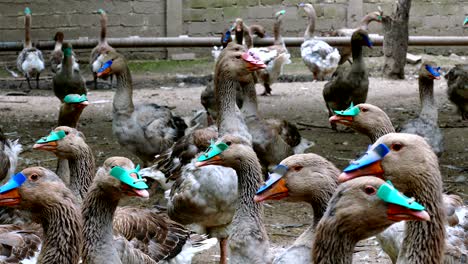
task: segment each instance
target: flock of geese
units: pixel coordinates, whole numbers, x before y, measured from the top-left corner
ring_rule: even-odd
[[[153,104],[134,104],[132,77],[126,59],[106,42],[106,13],[100,9],[101,33],[99,44],[92,50],[90,62],[95,82],[99,78],[116,78],[112,112],[112,130],[119,144],[140,158],[145,168],[141,169],[126,157],[110,157],[97,170],[92,149],[86,142],[86,136],[77,129],[80,115],[88,104],[86,87],[71,46],[60,31],[55,35],[56,45],[51,57],[54,93],[61,102],[58,125],[52,132],[36,142],[32,149],[52,152],[58,159],[56,172],[40,167],[31,167],[14,174],[22,148],[19,142],[7,138],[0,132],[0,177],[9,179],[0,189],[0,227],[1,263],[158,263],[190,263],[193,255],[220,242],[220,263],[352,263],[354,247],[361,240],[375,236],[394,263],[468,263],[468,209],[460,197],[443,193],[443,185],[438,158],[444,152],[442,134],[437,124],[438,113],[433,90],[434,79],[440,79],[439,68],[432,62],[423,62],[419,71],[420,116],[409,122],[397,134],[387,114],[377,106],[366,103],[369,81],[363,57],[363,46],[373,46],[367,32],[368,23],[382,20],[381,11],[365,15],[359,28],[337,30],[334,35],[351,36],[351,48],[336,49],[313,37],[316,15],[313,5],[300,3],[308,15],[308,24],[301,49],[302,58],[316,80],[327,80],[323,92],[332,127],[342,124],[368,136],[372,143],[364,154],[341,172],[334,164],[319,155],[303,152],[312,144],[301,136],[296,126],[285,120],[263,118],[258,108],[255,84],[260,81],[265,87],[264,95],[269,95],[284,65],[290,62],[290,56],[281,38],[280,27],[285,11],[275,13],[274,45],[262,48],[253,47],[252,35],[265,36],[264,28],[256,25],[248,26],[239,17],[222,37],[223,47],[212,52],[216,55],[214,78],[200,97],[205,110],[188,122],[166,107]],[[264,223],[263,204],[264,200],[282,200],[310,203],[314,217],[311,226],[286,250],[271,248]],[[30,89],[30,78],[36,77],[36,86],[44,66],[43,54],[31,44],[31,10],[25,8],[25,47],[18,57],[18,67],[25,75]],[[465,65],[458,65],[447,74],[449,99],[457,105],[464,119],[468,118],[468,101],[465,87],[468,76]],[[119,206],[119,201],[127,196],[150,197],[154,183],[167,190],[165,210],[151,206]],[[190,224],[197,233],[188,229]]]

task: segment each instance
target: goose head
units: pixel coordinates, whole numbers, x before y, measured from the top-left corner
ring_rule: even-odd
[[[340,171],[326,160],[315,154],[309,153],[307,154],[299,154],[291,156],[285,159],[271,172],[268,180],[258,191],[254,199],[257,202],[268,200],[279,200],[283,199],[287,201],[322,202],[326,205],[327,201],[321,201],[322,199],[328,199],[337,187],[337,177]]]
[[[124,56],[114,51],[110,51],[108,52],[100,55],[97,60],[97,61],[101,62],[100,67],[97,71],[97,76],[101,78],[104,78],[110,75],[123,73],[127,68],[126,60],[125,60]],[[93,67],[94,69],[94,65],[93,63]]]
[[[241,79],[245,77],[250,77],[251,72],[266,68],[266,66],[260,58],[254,54],[248,51],[244,46],[231,42],[221,53],[219,57],[217,63],[216,68],[227,73],[235,79]]]
[[[351,38],[351,42],[352,44],[355,43],[355,45],[362,46],[366,46],[370,48],[372,48],[373,44],[371,40],[368,35],[367,31],[362,29],[358,29],[352,34]]]
[[[369,176],[355,179],[339,185],[328,204],[328,208],[318,226],[317,230],[321,229],[323,225],[331,224],[332,228],[340,227],[340,232],[344,232],[354,239],[358,241],[377,234],[392,224],[399,221],[408,220],[428,221],[430,219],[429,214],[425,211],[423,206],[407,197],[402,194],[390,184],[378,178]]]
[[[37,141],[33,148],[34,149],[48,151],[53,152],[57,157],[65,159],[75,158],[80,152],[80,146],[86,146],[84,134],[76,129],[69,127],[65,126],[61,126],[56,128],[48,135],[44,137]]]
[[[422,79],[427,79],[432,80],[436,79],[439,80],[441,75],[439,71],[440,71],[440,67],[436,67],[438,66],[434,63],[436,62],[428,61],[424,61],[426,62],[423,62],[419,70],[419,78]]]
[[[195,163],[195,166],[199,167],[211,165],[215,165],[233,168],[236,171],[241,169],[242,165],[245,161],[258,158],[249,143],[243,139],[243,138],[231,135],[225,135],[220,139],[216,142],[212,143],[205,153],[198,157],[198,162]]]
[[[466,28],[468,27],[468,17],[465,17],[463,24],[463,27]]]
[[[103,166],[98,169],[93,184],[98,186],[107,194],[115,198],[120,198],[122,194],[129,196],[136,196],[144,198],[149,198],[148,187],[139,172],[139,166],[135,166],[133,162],[127,158],[123,157],[112,157],[105,160]]]
[[[336,123],[344,125],[350,127],[355,130],[363,134],[368,135],[374,134],[374,131],[382,128],[383,127],[393,127],[391,122],[387,115],[383,110],[376,106],[371,104],[363,103],[355,106],[351,106],[347,110],[341,111],[335,111],[335,115],[331,116],[329,120],[330,123]]]
[[[75,199],[70,191],[55,173],[43,167],[30,167],[12,176],[7,183],[0,187],[0,206],[9,206],[40,213],[41,208],[60,202],[65,199],[75,200]]]
[[[365,20],[368,22],[377,21],[375,22],[381,23],[382,21],[382,13],[384,13],[380,11],[377,11],[369,13],[362,19]]]
[[[424,192],[427,186],[441,187],[441,180],[434,174],[439,172],[438,165],[438,159],[426,141],[421,137],[413,134],[399,133],[390,133],[379,138],[368,150],[362,157],[352,162],[339,177],[339,182],[344,182],[360,176],[373,175],[392,182],[396,188],[403,192],[416,197],[426,195]]]
[[[59,43],[63,42],[64,38],[64,33],[60,31],[58,31],[54,36],[53,40],[57,42],[61,42]]]

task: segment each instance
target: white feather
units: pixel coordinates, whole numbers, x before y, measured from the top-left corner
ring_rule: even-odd
[[[165,260],[159,263],[170,264],[190,264],[192,261],[193,256],[197,253],[208,249],[212,247],[218,243],[218,240],[215,238],[209,238],[211,239],[206,239],[200,242],[194,243],[190,240],[188,240],[186,244],[183,247],[180,253],[175,257],[169,260]]]
[[[42,59],[41,60],[42,55],[39,55],[40,51],[36,50],[35,51],[31,51],[27,52],[25,60],[22,62],[21,67],[22,71],[31,75],[33,73],[39,73],[43,71],[44,69],[44,63]]]

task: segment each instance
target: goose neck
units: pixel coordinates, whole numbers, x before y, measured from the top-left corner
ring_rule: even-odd
[[[82,255],[84,263],[95,263],[90,261],[104,252],[111,253],[115,251],[113,244],[113,217],[119,201],[119,197],[115,197],[104,190],[96,181],[91,187],[86,197],[83,202],[82,209],[83,225],[83,236],[84,240],[83,247],[83,251]]]
[[[82,241],[81,237],[82,231],[81,216],[78,207],[70,194],[68,198],[64,198],[62,201],[49,202],[46,208],[43,208],[40,213],[41,222],[44,232],[44,238],[42,244],[42,248],[37,263],[79,263]]]
[[[432,121],[436,123],[438,118],[438,113],[434,97],[434,80],[427,78],[418,78],[419,88],[419,94],[421,106],[421,110],[420,117],[425,119],[428,121]]]
[[[373,19],[371,15],[370,14],[366,14],[362,19],[360,23],[360,29],[366,30],[367,32],[368,28],[368,27],[371,21],[373,21]]]
[[[70,188],[74,193],[80,202],[84,199],[89,188],[92,182],[94,177],[95,165],[94,157],[90,148],[86,145],[87,146],[80,146],[78,152],[79,150],[77,157],[73,159],[69,159],[70,181]]]
[[[341,232],[337,227],[340,223],[333,218],[323,219],[318,225],[315,232],[315,241],[321,241],[318,243],[314,243],[312,251],[313,264],[326,264],[330,263],[337,264],[351,264],[355,246],[358,242],[357,238],[351,235],[347,232]]]
[[[32,19],[30,14],[27,14],[25,17],[25,39],[24,48],[32,48],[31,37],[31,19]]]
[[[353,61],[353,65],[355,65],[355,63],[359,63],[357,64],[360,65],[363,63],[363,49],[359,42],[351,41],[352,55]]]
[[[375,126],[371,128],[372,132],[368,135],[372,143],[374,143],[378,139],[383,136],[390,133],[395,133],[395,130],[390,120],[387,121],[389,121],[389,125],[388,123],[381,126]]]
[[[280,31],[281,31],[282,18],[277,18],[275,21],[273,28],[274,40],[274,44],[276,45],[280,45],[282,44]]]
[[[100,17],[101,30],[100,34],[100,38],[99,43],[103,43],[107,42],[106,38],[107,24],[107,15],[104,13],[102,13]]]
[[[134,105],[132,100],[133,92],[132,79],[131,74],[129,68],[125,64],[125,69],[121,73],[115,74],[117,81],[117,86],[113,101],[113,113],[119,116],[121,115],[125,116],[129,116],[133,113],[134,109]]]
[[[315,9],[312,7],[310,8],[306,8],[305,10],[308,16],[308,24],[304,35],[304,39],[306,40],[312,38],[315,31],[315,22],[317,18]]]
[[[253,39],[249,28],[244,24],[243,27],[243,36],[245,40],[245,44],[248,49],[253,48]]]

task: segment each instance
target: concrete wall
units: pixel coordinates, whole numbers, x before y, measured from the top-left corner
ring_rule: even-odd
[[[273,13],[282,9],[287,11],[283,25],[283,36],[302,36],[306,25],[305,12],[297,10],[296,5],[302,0],[112,0],[86,0],[82,1],[64,0],[0,0],[0,41],[18,41],[23,39],[23,10],[27,5],[31,8],[33,15],[33,40],[50,40],[57,30],[64,31],[66,38],[75,38],[82,37],[97,38],[99,33],[99,16],[91,13],[101,7],[109,13],[108,37],[123,37],[135,35],[144,36],[176,36],[183,33],[192,36],[218,36],[229,26],[236,17],[243,17],[247,24],[257,23],[263,25],[271,33]],[[465,35],[461,25],[465,15],[468,14],[468,0],[412,0],[410,31],[410,35]],[[317,34],[335,28],[356,26],[362,15],[375,10],[380,5],[387,14],[393,13],[395,0],[311,0],[317,11],[318,19],[316,27]],[[166,49],[148,49],[135,51],[127,48],[127,53],[134,58],[162,58],[167,56]],[[204,56],[209,56],[209,49],[184,49],[170,50],[169,54],[189,51]],[[431,51],[449,53],[456,49],[448,48],[419,48],[419,51]],[[374,22],[370,28],[370,32],[381,33],[381,26]],[[6,53],[1,53],[0,58],[5,58]]]

